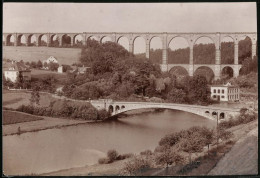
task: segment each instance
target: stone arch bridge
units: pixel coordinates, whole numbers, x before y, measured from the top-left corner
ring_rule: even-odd
[[[216,120],[218,118],[217,117],[221,120],[229,119],[230,117],[238,115],[240,112],[240,108],[227,108],[210,106],[190,105],[185,104],[165,103],[141,102],[124,102],[120,101],[120,102],[109,100],[91,100],[91,102],[90,102],[93,106],[99,110],[104,109],[109,112],[110,112],[111,116],[115,116],[121,113],[132,110],[141,109],[148,109],[155,108],[170,109],[183,111],[195,114],[212,120]]]
[[[69,44],[65,44],[68,46],[73,46],[76,42],[76,37],[79,36],[82,38],[82,44],[85,45],[87,40],[91,37],[96,37],[97,40],[101,42],[103,38],[108,37],[110,38],[112,42],[118,42],[121,37],[127,37],[129,44],[129,52],[132,53],[134,52],[134,42],[136,38],[140,37],[144,39],[146,44],[146,51],[145,49],[146,56],[149,60],[150,54],[150,46],[151,40],[155,37],[160,37],[162,44],[162,60],[161,67],[162,71],[170,71],[172,67],[176,66],[176,65],[181,66],[185,64],[182,64],[173,64],[168,64],[168,50],[170,42],[176,37],[180,37],[187,41],[190,51],[189,64],[186,63],[184,68],[190,76],[194,76],[193,75],[197,66],[193,64],[193,48],[197,40],[202,37],[207,37],[212,40],[215,46],[215,64],[203,64],[203,66],[207,67],[213,71],[215,79],[219,79],[220,78],[223,67],[221,64],[221,43],[226,36],[232,39],[234,43],[234,64],[225,65],[225,67],[230,67],[233,71],[233,76],[236,77],[239,75],[239,71],[241,67],[238,63],[238,43],[241,38],[248,37],[251,39],[252,45],[252,57],[256,55],[257,32],[228,32],[196,33],[191,32],[189,33],[176,33],[160,32],[156,33],[150,32],[98,32],[64,33],[45,32],[41,33],[36,33],[32,32],[30,33],[3,33],[4,45],[8,46],[11,45],[11,37],[13,37],[13,45],[17,46],[21,45],[21,40],[24,36],[26,46],[30,46],[32,37],[34,36],[36,40],[36,46],[41,46],[42,38],[44,36],[47,38],[46,42],[48,47],[52,46],[53,41],[55,36],[57,37],[58,41],[60,47],[63,47],[65,42],[65,37],[69,37]]]

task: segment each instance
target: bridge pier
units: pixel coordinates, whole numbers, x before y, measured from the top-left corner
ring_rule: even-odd
[[[165,66],[163,65],[168,65],[168,53],[167,40],[167,35],[165,32],[163,35],[162,53],[162,65]],[[165,69],[166,68],[167,70],[165,71],[168,71],[168,66],[167,67],[162,67]]]
[[[150,42],[148,38],[146,41],[146,58],[149,59],[149,58],[150,54],[149,56],[150,52]]]
[[[256,57],[256,42],[255,45],[252,41],[252,60],[255,55]]]
[[[238,64],[238,41],[237,40],[233,43],[235,43],[234,46],[234,64]]]

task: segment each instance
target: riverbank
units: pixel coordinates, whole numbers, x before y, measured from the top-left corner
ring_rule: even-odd
[[[41,116],[43,118],[42,120],[38,120],[27,122],[16,123],[16,124],[3,125],[3,136],[21,134],[29,132],[35,132],[48,129],[60,128],[69,126],[73,126],[81,124],[85,124],[94,121],[87,121],[71,119],[60,118],[56,118]],[[18,130],[19,126],[20,128],[20,133]]]
[[[229,144],[222,148],[219,148],[219,152],[217,157],[213,159],[202,161],[200,166],[185,174],[190,176],[205,175],[219,175],[222,171],[231,175],[243,173],[254,174],[257,170],[257,162],[258,161],[254,162],[258,157],[257,147],[251,148],[257,144],[257,139],[252,139],[252,133],[255,137],[258,132],[258,120],[249,123],[236,126],[229,129],[234,135],[233,139],[232,139],[234,143]],[[95,164],[95,165],[69,169],[63,170],[42,174],[40,175],[53,176],[82,176],[91,175],[96,176],[121,175],[121,171],[127,161],[131,159],[131,158],[119,161],[109,164]],[[164,168],[160,171],[156,170],[150,172],[153,176],[164,175]],[[250,165],[243,164],[237,167],[240,171],[233,170],[237,165],[236,161],[240,160],[246,163],[250,162]],[[246,148],[252,151],[247,151],[241,156],[240,152],[244,152]],[[244,166],[244,169],[241,169],[241,166]],[[251,157],[254,157],[253,161],[252,161]],[[168,173],[171,171],[170,168]],[[205,154],[207,151],[205,149]],[[193,160],[196,158],[194,156]],[[229,160],[228,162],[225,160]],[[250,154],[250,156],[247,155]],[[168,175],[172,174],[167,174]]]
[[[97,164],[83,167],[79,167],[75,168],[61,170],[53,172],[41,174],[38,176],[115,176],[122,175],[122,170],[126,162],[130,160],[132,158],[126,158],[128,159],[116,161],[112,163],[108,164]]]
[[[97,122],[102,122],[100,121],[93,121],[79,120],[67,118],[57,118],[51,117],[41,116],[42,120],[38,120],[26,122],[16,123],[15,124],[3,125],[3,136],[21,134],[29,132],[35,132],[43,130],[59,128],[71,126],[74,126],[82,124]],[[149,112],[156,112],[156,110],[154,109],[141,109],[143,110],[129,111],[124,115],[122,115],[122,118],[129,116],[133,116],[138,115],[145,114]],[[20,112],[17,113],[27,114],[25,115],[35,116],[30,114]],[[14,112],[18,112],[16,111],[11,111]],[[18,129],[20,126],[20,132],[19,129]],[[108,120],[103,120],[106,121]]]

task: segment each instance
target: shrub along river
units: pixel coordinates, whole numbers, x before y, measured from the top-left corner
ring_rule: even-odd
[[[116,149],[120,154],[127,153],[139,153],[147,149],[154,150],[160,140],[164,135],[175,132],[195,126],[205,126],[211,128],[216,127],[216,122],[190,113],[173,110],[165,110],[161,112],[152,112],[129,116],[116,120],[112,120],[99,123],[90,123],[82,125],[66,127],[58,129],[50,129],[37,132],[30,132],[19,135],[3,136],[3,159],[4,175],[11,175],[40,174],[75,167],[80,167],[88,165],[96,164],[99,158],[104,157],[109,149]]]

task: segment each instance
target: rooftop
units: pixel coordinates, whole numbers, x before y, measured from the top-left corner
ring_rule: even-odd
[[[12,62],[5,63],[3,66],[3,70],[6,71],[30,71],[30,70],[24,63],[12,61]]]

